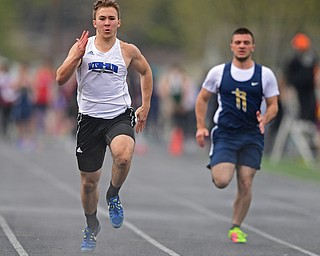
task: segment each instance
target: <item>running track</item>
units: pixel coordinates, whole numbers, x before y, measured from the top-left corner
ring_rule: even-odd
[[[125,212],[125,221],[123,227],[115,231],[109,223],[106,216],[106,206],[103,199],[110,176],[110,155],[107,156],[101,181],[101,198],[98,213],[102,229],[99,235],[95,252],[89,255],[132,256],[207,256],[320,256],[320,185],[291,179],[261,171],[256,176],[254,186],[254,196],[251,209],[242,228],[249,234],[247,245],[233,245],[226,237],[230,222],[232,206],[236,185],[234,181],[225,190],[218,190],[211,184],[209,172],[204,168],[207,161],[207,150],[198,150],[180,157],[173,157],[168,154],[165,147],[160,143],[152,143],[145,154],[135,154],[131,172],[120,194]],[[0,141],[0,256],[65,255],[69,256],[80,255],[80,246],[84,221],[79,195],[79,177],[73,150],[74,142],[68,139],[50,138],[36,152],[25,152],[17,150],[11,143]]]

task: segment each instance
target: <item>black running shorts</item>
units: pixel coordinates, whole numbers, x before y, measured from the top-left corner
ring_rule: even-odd
[[[135,140],[134,127],[136,122],[135,117],[135,113],[133,108],[128,108],[124,113],[113,119],[107,119],[97,118],[82,114],[78,114],[76,155],[79,169],[80,171],[89,172],[94,172],[102,167],[106,151],[106,147],[110,145],[112,139],[121,134],[127,135],[131,137]]]

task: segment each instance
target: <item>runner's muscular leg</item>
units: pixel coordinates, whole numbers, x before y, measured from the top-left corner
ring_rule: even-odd
[[[130,136],[124,135],[118,135],[111,141],[110,148],[113,160],[112,169],[112,185],[115,187],[121,187],[125,180],[129,172],[130,166],[131,166],[131,162],[134,151],[135,142],[134,141]]]
[[[86,214],[93,214],[97,209],[98,202],[99,198],[99,192],[98,185],[101,174],[101,169],[98,170],[94,172],[86,172],[80,171],[81,179],[81,199],[83,207],[84,210]]]
[[[237,171],[237,183],[238,189],[236,197],[233,208],[234,208],[233,217],[233,224],[240,225],[243,221],[246,216],[250,206],[252,198],[252,185],[254,176],[256,172],[256,170],[252,168],[245,166],[240,166]]]
[[[212,166],[211,170],[212,178],[213,183],[215,184],[217,188],[225,188],[231,181],[233,177],[235,169],[235,165],[231,163],[219,163],[219,164]]]

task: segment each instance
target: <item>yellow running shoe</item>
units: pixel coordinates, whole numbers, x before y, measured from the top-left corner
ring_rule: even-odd
[[[242,231],[239,227],[234,227],[230,229],[228,233],[228,238],[234,243],[246,243],[247,241],[247,234]]]

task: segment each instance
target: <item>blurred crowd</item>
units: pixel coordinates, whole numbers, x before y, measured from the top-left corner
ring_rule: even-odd
[[[153,71],[154,86],[151,101],[151,106],[148,118],[148,123],[144,134],[148,142],[160,143],[166,147],[169,153],[174,156],[178,156],[188,152],[190,153],[197,149],[194,138],[196,127],[195,115],[194,111],[195,103],[199,88],[199,84],[193,78],[182,65],[175,63],[162,67],[152,67]],[[129,88],[133,102],[133,107],[138,107],[141,101],[138,82],[138,78],[129,71]]]
[[[77,85],[74,77],[67,84],[59,87],[55,81],[55,67],[50,59],[45,59],[38,63],[23,63],[13,64],[8,61],[0,61],[0,125],[1,139],[10,140],[16,144],[17,148],[24,150],[32,150],[41,147],[42,140],[56,136],[74,137],[76,130],[77,107],[76,96]],[[278,79],[281,94],[279,100],[280,111],[276,119],[267,127],[266,154],[273,156],[276,160],[286,153],[298,154],[308,160],[318,158],[320,145],[319,133],[320,127],[320,74],[318,64],[318,57],[310,38],[302,33],[298,33],[292,38],[290,55],[286,59],[281,68]],[[177,63],[160,67],[153,66],[154,86],[147,128],[143,134],[145,149],[150,142],[161,143],[165,146],[170,154],[177,156],[197,150],[194,137],[196,129],[196,124],[194,110],[195,101],[204,77],[197,80],[189,73],[183,65]],[[138,107],[141,101],[139,77],[129,69],[128,80],[133,107]],[[217,99],[213,96],[207,116],[207,125],[209,129],[213,127],[212,118],[217,105]]]
[[[2,139],[10,140],[15,143],[17,148],[26,151],[32,151],[38,149],[43,141],[50,136],[71,136],[75,129],[77,109],[76,98],[76,84],[75,79],[69,82],[69,86],[58,87],[55,82],[55,69],[50,59],[44,59],[39,64],[29,63],[12,63],[8,60],[0,62],[0,121],[1,125],[0,130]]]

